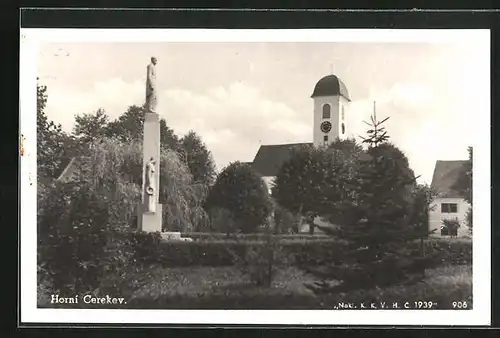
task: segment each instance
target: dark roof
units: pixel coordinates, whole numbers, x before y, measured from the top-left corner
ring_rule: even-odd
[[[83,157],[73,157],[64,169],[57,179],[59,181],[66,181],[70,179],[75,173],[81,163],[85,158]]]
[[[436,189],[439,197],[448,197],[453,198],[462,197],[460,193],[453,188],[459,177],[464,174],[462,167],[467,161],[465,160],[448,161],[444,161],[438,160],[436,163],[433,175],[431,186]]]
[[[71,163],[74,159],[70,157],[63,157],[62,156],[60,165],[58,166],[52,174],[54,176],[49,176],[47,177],[40,175],[37,177],[37,181],[45,185],[51,184],[52,183],[60,178],[68,167],[70,167]]]
[[[343,97],[349,101],[351,101],[349,95],[346,85],[335,75],[328,75],[319,80],[315,86],[313,93],[311,97],[314,98],[314,97],[327,96],[339,95]]]
[[[252,164],[253,168],[262,176],[277,176],[278,173],[283,163],[288,160],[291,154],[292,149],[302,146],[312,146],[314,143],[295,143],[293,144],[269,145],[262,145],[259,149],[256,155]]]
[[[61,163],[58,169],[54,174],[55,177],[59,177],[73,160],[74,159],[70,157],[66,157],[61,159]]]

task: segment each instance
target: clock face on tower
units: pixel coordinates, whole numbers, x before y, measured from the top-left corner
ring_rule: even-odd
[[[325,122],[321,123],[320,128],[322,132],[327,133],[331,131],[332,127],[331,123],[328,121],[323,121]]]

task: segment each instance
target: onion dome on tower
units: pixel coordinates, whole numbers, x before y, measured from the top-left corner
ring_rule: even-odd
[[[325,96],[341,96],[350,102],[351,101],[346,85],[337,76],[333,75],[328,75],[320,79],[315,86],[313,93],[310,98]]]

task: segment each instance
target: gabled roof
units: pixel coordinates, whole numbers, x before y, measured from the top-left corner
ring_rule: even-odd
[[[464,160],[449,161],[445,161],[437,160],[434,171],[431,186],[438,192],[438,197],[442,197],[457,198],[462,197],[460,193],[453,188],[457,181],[460,176],[464,174],[463,165],[468,161]]]
[[[256,155],[252,164],[253,168],[262,176],[277,176],[278,173],[283,163],[288,160],[291,154],[292,149],[302,146],[312,146],[314,143],[295,143],[293,144],[269,145],[262,145],[259,149]]]
[[[84,158],[82,157],[73,157],[62,172],[57,179],[59,181],[68,181],[75,173],[79,165]]]
[[[45,185],[48,185],[52,183],[56,180],[58,180],[71,165],[73,158],[69,157],[63,157],[62,156],[60,165],[54,171],[51,176],[43,176],[39,174],[37,178],[37,181]]]

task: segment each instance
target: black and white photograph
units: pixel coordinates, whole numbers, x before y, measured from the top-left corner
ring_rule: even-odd
[[[73,323],[375,325],[490,325],[491,280],[490,211],[490,38],[488,30],[349,30],[331,29],[297,30],[67,29],[22,29],[21,34],[20,96],[21,178],[21,318],[22,322]]]

